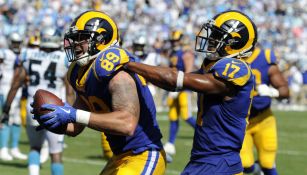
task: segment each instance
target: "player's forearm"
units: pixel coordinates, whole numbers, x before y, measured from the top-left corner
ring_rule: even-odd
[[[20,68],[16,68],[14,72],[14,77],[12,81],[11,87],[8,93],[4,107],[4,111],[5,113],[9,113],[10,107],[15,97],[18,90],[23,84],[25,81],[26,76],[25,71],[22,67],[18,67]]]
[[[87,126],[88,127],[95,130],[111,134],[118,135],[127,136],[131,136],[133,135],[137,125],[136,117],[131,114],[131,113],[124,111],[116,111],[114,112],[102,114],[94,113],[90,113],[90,117]]]
[[[2,110],[6,113],[9,113],[11,104],[12,104],[12,102],[14,99],[19,88],[21,87],[22,83],[18,82],[13,82],[12,86],[8,93],[6,101],[4,105],[4,110]]]
[[[279,93],[279,97],[277,98],[281,99],[284,99],[289,98],[289,90],[288,86],[282,86],[278,88]]]
[[[177,70],[171,68],[156,66],[151,66],[140,63],[130,62],[131,63],[127,63],[126,67],[133,72],[134,72],[142,76],[148,81],[161,88],[168,90],[175,90],[176,86],[177,76],[178,73]]]

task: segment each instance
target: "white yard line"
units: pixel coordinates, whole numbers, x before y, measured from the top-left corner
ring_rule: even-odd
[[[102,168],[102,167],[106,165],[106,161],[99,161],[83,159],[77,159],[65,157],[63,158],[64,162],[74,163],[76,164],[80,164],[84,165],[85,164],[98,166]],[[292,150],[278,150],[278,154],[288,155],[293,156],[302,156],[307,157],[307,152],[298,151]],[[176,170],[170,169],[166,169],[166,174],[173,175],[177,175],[181,173],[181,172]]]
[[[295,156],[304,156],[305,157],[306,156],[307,158],[307,152],[298,151],[294,150],[278,150],[278,154],[281,154]]]
[[[100,165],[98,166],[102,167],[107,163],[104,161],[98,161],[92,160],[82,159],[78,159],[65,157],[63,158],[64,162],[65,165],[65,162],[74,163],[81,164],[85,165],[83,164],[96,165]]]

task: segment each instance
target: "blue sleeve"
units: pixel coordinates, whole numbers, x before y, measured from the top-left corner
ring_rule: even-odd
[[[94,72],[97,79],[100,80],[104,78],[110,78],[117,70],[123,66],[121,63],[124,60],[130,59],[130,54],[126,51],[123,49],[116,47],[112,47],[110,48],[109,48],[100,54],[95,61],[94,66]]]
[[[251,71],[248,65],[243,61],[238,59],[228,58],[223,58],[214,64],[211,68],[209,72],[213,73],[214,76],[218,78],[220,78],[227,81],[239,86],[244,86],[251,77]]]

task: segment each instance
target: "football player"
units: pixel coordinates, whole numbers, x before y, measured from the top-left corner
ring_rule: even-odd
[[[240,153],[245,173],[255,173],[260,170],[255,169],[254,161],[254,144],[257,150],[259,163],[262,170],[265,175],[277,175],[275,164],[275,161],[277,149],[277,131],[276,120],[271,110],[271,98],[277,98],[281,99],[285,98],[289,98],[289,90],[287,82],[280,71],[277,65],[277,61],[274,52],[270,49],[262,49],[258,46],[251,56],[247,60],[255,77],[256,89],[252,104],[249,121],[244,140],[242,149]]]
[[[178,132],[179,126],[179,117],[180,117],[191,126],[195,129],[196,121],[192,115],[191,102],[191,92],[186,90],[185,91],[175,92],[170,92],[167,101],[169,108],[168,116],[170,121],[169,134],[168,142],[164,146],[165,152],[170,155],[174,155],[176,153],[175,144],[175,140]],[[179,71],[184,71],[182,72],[188,73],[193,71],[194,61],[194,57],[193,53],[189,50],[183,49],[182,41],[184,37],[182,31],[178,30],[171,31],[170,41],[172,48],[169,58],[170,59],[169,66]]]
[[[143,76],[149,81],[162,88],[169,90],[176,90],[189,89],[198,92],[198,109],[196,125],[190,161],[182,172],[183,175],[188,175],[234,174],[242,174],[243,170],[239,153],[242,145],[253,94],[254,84],[254,78],[250,68],[244,60],[244,58],[249,57],[253,50],[257,40],[257,30],[252,20],[240,11],[226,11],[216,15],[213,19],[203,24],[199,33],[196,38],[196,51],[207,53],[201,68],[197,73],[187,73],[169,68],[150,66],[126,60],[122,60],[122,64],[129,62],[123,66],[129,70]]]
[[[36,32],[30,35],[28,40],[27,47],[23,48],[21,52],[21,56],[22,58],[26,58],[28,53],[29,54],[36,53],[40,48],[41,39],[40,38],[40,34]],[[49,157],[49,148],[47,139],[45,139],[45,140],[42,147],[40,151],[40,162],[41,164],[47,161]],[[27,102],[28,94],[26,97],[21,99],[21,111],[22,123],[25,127],[27,118],[26,119],[27,113],[27,106],[28,100]],[[24,93],[24,88],[23,91]],[[27,89],[27,86],[26,87]]]
[[[74,19],[69,29],[65,34],[64,41],[64,47],[70,62],[72,62],[69,68],[68,79],[77,94],[77,98],[72,108],[70,105],[61,106],[45,104],[40,107],[55,110],[40,117],[33,115],[40,123],[41,127],[51,130],[56,129],[63,125],[68,124],[65,134],[75,136],[81,133],[85,127],[91,128],[100,132],[104,132],[114,154],[100,174],[106,175],[111,174],[153,174],[157,175],[164,174],[166,164],[165,157],[161,141],[162,136],[156,118],[156,111],[153,99],[147,86],[144,79],[136,74],[123,70],[120,61],[134,58],[131,54],[118,46],[119,38],[118,29],[116,24],[109,16],[102,12],[96,11],[86,11]]]
[[[63,143],[64,135],[60,135],[52,133],[46,130],[37,131],[36,128],[38,124],[32,117],[30,113],[30,103],[37,89],[45,89],[55,94],[60,98],[65,99],[65,97],[62,92],[63,88],[65,85],[65,79],[68,65],[67,64],[65,52],[60,51],[60,36],[56,29],[50,28],[43,28],[41,34],[41,39],[40,50],[30,49],[23,55],[23,66],[15,70],[14,79],[13,83],[9,92],[7,100],[5,104],[4,113],[8,113],[10,110],[10,106],[11,102],[14,98],[16,91],[22,86],[22,82],[28,79],[28,96],[26,129],[30,144],[30,150],[28,162],[29,175],[38,175],[40,167],[40,151],[44,141],[47,137],[49,147],[49,151],[51,159],[51,175],[64,174],[62,160]],[[67,93],[67,101],[71,100],[73,92],[69,90],[69,85],[66,89]]]
[[[20,102],[21,96],[21,90],[19,90],[16,96],[18,97],[13,101],[12,106],[13,110],[7,114],[11,116],[9,120],[5,119],[0,130],[0,137],[1,141],[0,148],[0,159],[9,161],[15,158],[23,160],[27,159],[26,155],[21,153],[19,149],[19,142],[21,130]],[[20,55],[22,42],[23,40],[20,34],[14,32],[9,35],[9,49],[5,49],[1,50],[2,54],[3,60],[2,64],[0,65],[3,72],[3,76],[0,82],[0,93],[3,97],[3,103],[0,104],[2,106],[7,97],[9,89],[13,80],[13,75],[14,69],[21,65]],[[11,135],[11,150],[8,149],[9,145],[9,139]]]

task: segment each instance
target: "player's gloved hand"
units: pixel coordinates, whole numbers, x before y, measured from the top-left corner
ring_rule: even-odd
[[[52,112],[49,113],[41,116],[40,117],[34,116],[34,119],[38,120],[41,126],[42,126],[48,130],[53,130],[61,126],[61,125],[65,125],[69,123],[75,123],[76,121],[76,111],[78,111],[67,103],[66,102],[64,106],[60,106],[51,104],[45,104],[40,107],[43,108],[47,110],[51,110]]]
[[[260,97],[261,96],[267,96],[275,98],[273,97],[279,97],[279,91],[276,89],[265,84],[261,84],[257,86],[256,85],[256,89]]]

